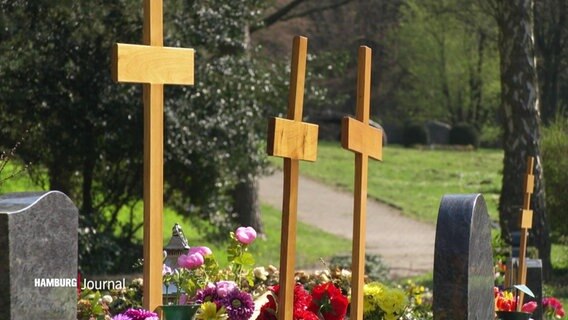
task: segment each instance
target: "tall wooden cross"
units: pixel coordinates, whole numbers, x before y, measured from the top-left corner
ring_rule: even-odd
[[[533,173],[534,163],[534,157],[529,156],[527,160],[527,169],[524,181],[524,198],[520,221],[521,236],[520,239],[518,276],[517,282],[522,285],[526,284],[526,275],[527,271],[526,264],[526,255],[528,236],[528,230],[532,228],[533,212],[530,208],[531,195],[534,189],[534,177]],[[519,291],[519,301],[517,304],[517,311],[521,311],[524,295],[523,291]]]
[[[119,82],[143,83],[144,119],[144,262],[143,278],[144,284],[143,302],[146,309],[153,310],[162,304],[162,276],[163,246],[162,224],[163,204],[163,133],[164,129],[163,90],[163,84],[193,85],[194,81],[194,49],[188,49],[163,47],[163,7],[162,0],[144,0],[144,16],[143,41],[145,45],[116,44],[113,50],[113,64],[112,68],[113,80]]]
[[[315,161],[317,156],[318,125],[302,122],[303,101],[307,51],[307,38],[296,36],[293,41],[293,51],[291,67],[290,89],[288,101],[288,112],[287,119],[277,118],[272,118],[269,123],[267,152],[270,155],[284,158],[284,191],[283,195],[280,264],[280,282],[278,320],[293,320],[294,289],[295,283],[294,279],[297,214],[299,166],[299,160]]]
[[[348,117],[343,118],[341,137],[343,148],[355,152],[354,212],[353,231],[352,266],[352,291],[350,319],[355,320],[363,320],[363,297],[365,254],[366,216],[367,186],[368,164],[368,156],[377,160],[382,160],[382,131],[369,126],[370,106],[371,66],[371,49],[365,46],[360,46],[358,53],[357,99],[356,112],[356,119]]]

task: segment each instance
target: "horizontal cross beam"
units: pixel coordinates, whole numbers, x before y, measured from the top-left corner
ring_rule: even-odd
[[[367,155],[372,158],[378,160],[382,160],[382,131],[350,117],[344,117],[342,121],[342,147],[354,152]]]
[[[117,43],[113,48],[113,59],[112,76],[113,80],[117,82],[179,85],[190,85],[194,84],[194,49],[163,47],[140,45],[123,44]]]
[[[317,157],[318,125],[280,118],[273,118],[269,120],[268,140],[267,153],[272,156],[276,156],[290,159],[310,161],[315,161]]]

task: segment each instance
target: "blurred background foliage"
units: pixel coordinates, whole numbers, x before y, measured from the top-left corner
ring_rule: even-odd
[[[196,49],[195,87],[166,87],[165,172],[165,202],[215,239],[236,224],[250,224],[262,229],[255,196],[256,178],[268,169],[264,149],[267,117],[284,114],[287,103],[290,49],[293,36],[300,34],[309,37],[309,55],[305,110],[306,120],[355,113],[356,47],[363,44],[373,48],[372,118],[392,133],[407,125],[432,120],[475,128],[481,146],[501,146],[500,82],[497,23],[494,10],[496,0],[254,0],[234,1],[212,0],[168,0],[164,2],[165,44]],[[142,34],[142,0],[49,1],[45,0],[0,0],[0,146],[7,150],[24,138],[16,153],[22,163],[30,163],[29,174],[41,187],[65,191],[80,208],[81,267],[90,272],[125,272],[140,255],[140,243],[134,236],[142,224],[132,217],[142,196],[142,110],[140,85],[114,84],[110,78],[110,49],[114,43],[141,43]],[[568,39],[567,4],[562,0],[535,1],[534,16],[542,118],[544,125],[543,155],[547,185],[547,200],[552,221],[566,221],[560,191],[568,188],[564,179],[566,152],[566,113],[568,102]],[[118,218],[126,211],[130,219]],[[566,228],[554,232],[565,233]]]

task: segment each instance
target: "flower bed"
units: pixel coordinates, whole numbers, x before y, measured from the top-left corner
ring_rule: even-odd
[[[226,268],[220,268],[212,251],[206,247],[193,247],[178,259],[179,268],[173,270],[165,265],[163,269],[163,277],[166,287],[173,285],[176,289],[173,296],[165,291],[167,304],[174,305],[198,304],[195,320],[246,320],[250,319],[267,320],[275,320],[278,306],[279,280],[279,272],[274,266],[262,267],[254,267],[254,258],[248,251],[248,246],[254,242],[256,235],[255,229],[242,227],[230,234],[230,243],[228,249],[229,263]],[[333,267],[311,273],[297,272],[294,302],[294,320],[339,320],[348,318],[351,272],[347,270]],[[380,320],[407,319],[431,319],[431,294],[427,290],[408,281],[404,287],[392,287],[376,282],[370,282],[364,286],[364,319]],[[158,314],[141,309],[142,289],[142,279],[136,279],[126,288],[103,293],[86,290],[80,294],[78,308],[78,319],[108,319],[130,320],[157,319]]]

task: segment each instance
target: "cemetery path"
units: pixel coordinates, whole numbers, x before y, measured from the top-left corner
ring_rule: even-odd
[[[369,198],[367,205],[367,224],[366,253],[379,254],[390,268],[392,277],[401,277],[421,274],[433,271],[434,242],[435,238],[435,225],[417,221],[405,216],[397,209]],[[301,176],[299,182],[298,219],[303,222],[319,228],[336,235],[352,239],[353,211],[353,197],[351,193],[339,190],[307,177]],[[283,176],[281,171],[276,171],[272,175],[261,177],[259,181],[259,195],[260,201],[280,209],[282,205]]]

